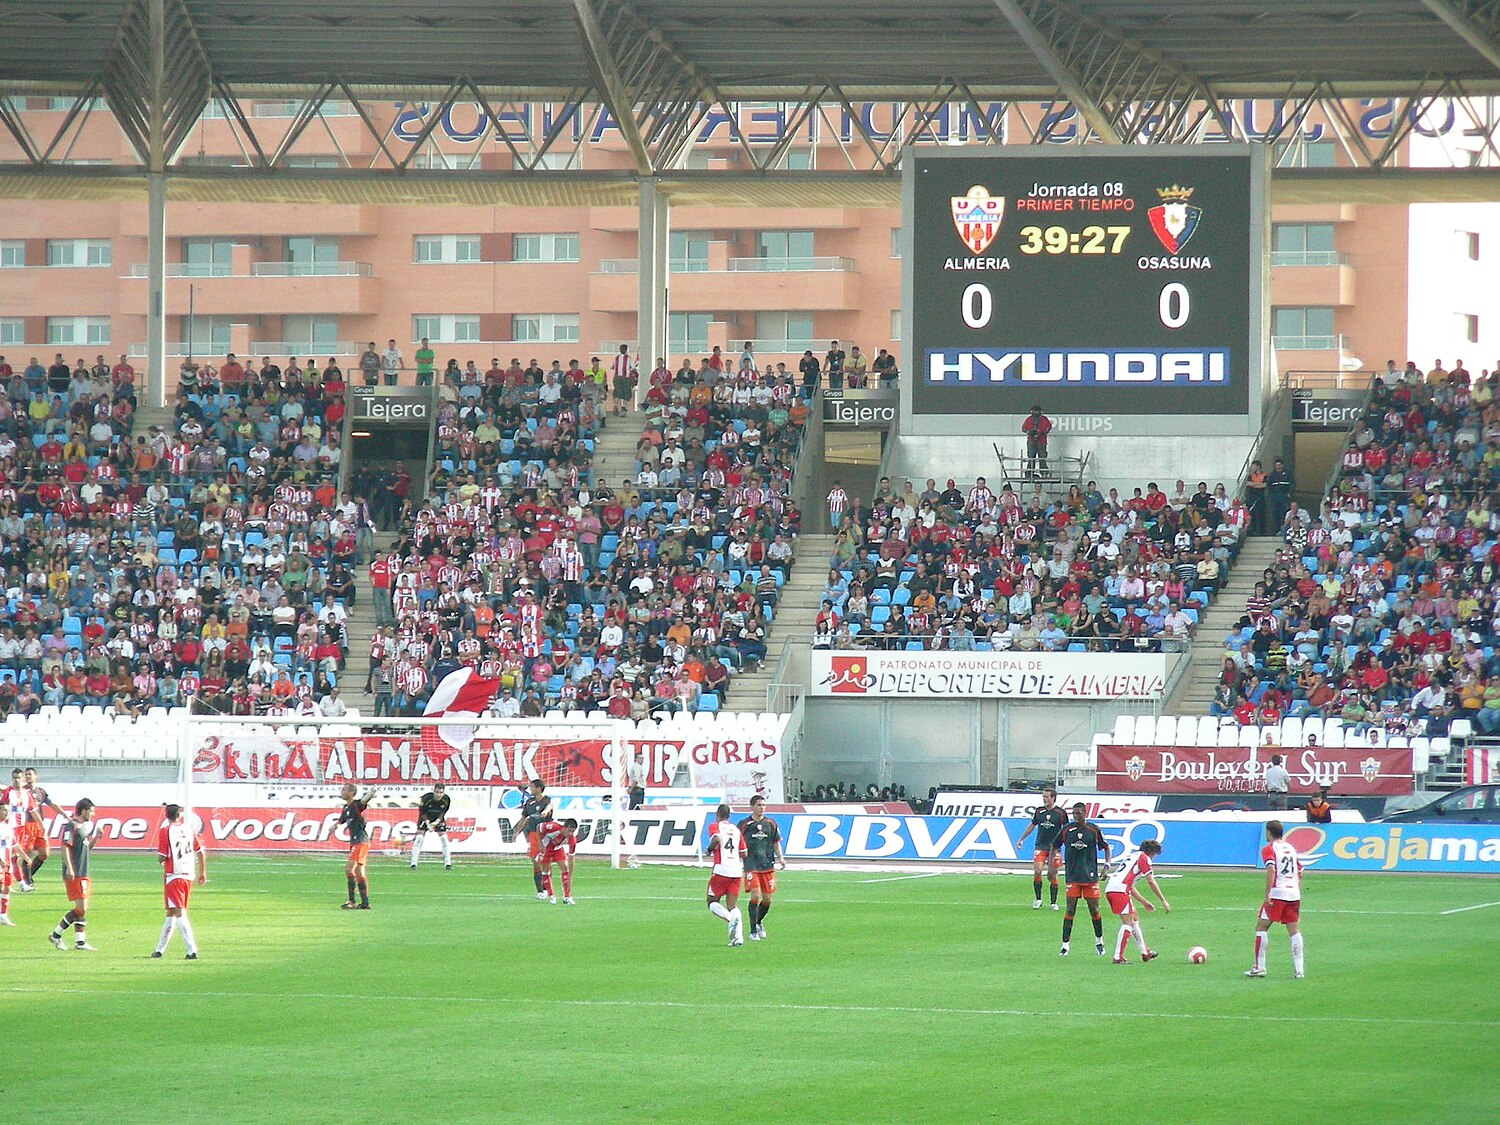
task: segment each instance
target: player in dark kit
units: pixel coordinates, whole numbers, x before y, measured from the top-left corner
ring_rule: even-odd
[[[1066,882],[1066,910],[1063,923],[1060,955],[1068,956],[1075,911],[1080,898],[1086,902],[1092,919],[1097,954],[1105,955],[1102,921],[1099,911],[1099,851],[1103,852],[1106,863],[1110,857],[1110,847],[1101,830],[1086,818],[1086,806],[1079,801],[1072,808],[1073,820],[1064,827],[1059,837],[1059,846],[1063,856]]]
[[[785,869],[778,824],[764,815],[765,803],[764,796],[757,795],[751,798],[751,815],[740,822],[738,826],[746,845],[744,888],[750,899],[749,915],[751,926],[749,940],[762,940],[767,936],[763,926],[763,919],[769,911],[776,888],[776,869]]]
[[[350,851],[346,865],[347,899],[342,905],[343,909],[370,909],[366,866],[370,843],[365,814],[377,790],[370,789],[361,800],[356,798],[357,790],[353,784],[345,784],[340,792],[345,804],[338,821],[339,826],[347,827],[349,833]],[[356,890],[360,901],[355,904]]]
[[[49,942],[59,950],[67,949],[62,937],[70,926],[75,930],[75,950],[96,951],[86,940],[86,916],[90,893],[89,860],[93,845],[96,827],[94,823],[95,805],[90,799],[83,799],[77,803],[75,813],[63,826],[61,840],[65,894],[72,906],[49,934]]]
[[[445,869],[451,869],[452,863],[446,816],[452,802],[442,783],[436,783],[431,791],[419,798],[417,827],[410,855],[410,869],[416,870],[425,835],[429,831],[436,833],[439,838]]]
[[[533,873],[536,898],[545,902],[549,897],[543,886],[539,829],[542,824],[555,818],[551,798],[545,794],[545,783],[539,780],[532,780],[529,785],[521,807],[521,816],[517,829],[526,835],[528,843],[528,853],[533,863]]]
[[[1066,816],[1056,804],[1057,790],[1049,786],[1043,790],[1043,806],[1034,811],[1030,824],[1018,840],[1019,847],[1034,830],[1036,834],[1033,856],[1034,877],[1033,882],[1034,896],[1033,909],[1040,909],[1042,904],[1042,875],[1045,866],[1050,883],[1050,900],[1053,911],[1058,909],[1058,880],[1059,862],[1058,839],[1066,822]]]

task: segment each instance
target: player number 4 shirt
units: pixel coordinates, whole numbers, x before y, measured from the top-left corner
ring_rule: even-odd
[[[742,877],[744,873],[743,855],[745,848],[743,837],[738,827],[726,821],[715,828],[716,836],[715,845],[712,852],[712,873],[719,876]]]

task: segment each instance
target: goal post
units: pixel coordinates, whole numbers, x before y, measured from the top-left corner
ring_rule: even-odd
[[[454,854],[525,854],[526,843],[518,822],[523,786],[536,779],[545,782],[558,817],[579,820],[579,854],[606,858],[617,867],[631,858],[686,857],[695,853],[703,809],[722,801],[724,793],[699,791],[691,751],[666,751],[629,721],[565,716],[532,719],[467,716],[393,718],[301,716],[251,717],[196,714],[184,717],[178,732],[178,778],[183,800],[211,830],[206,842],[253,850],[333,851],[345,846],[335,815],[345,783],[376,794],[371,804],[370,832],[376,851],[405,848],[414,836],[416,799],[436,783],[444,784],[454,804],[448,824]],[[629,809],[632,782],[643,786],[647,798],[641,810]]]

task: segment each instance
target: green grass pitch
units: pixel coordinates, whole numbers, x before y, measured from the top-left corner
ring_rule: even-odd
[[[1260,874],[1188,872],[1163,882],[1175,912],[1142,917],[1159,961],[1118,966],[1094,954],[1087,915],[1080,916],[1070,958],[1058,957],[1060,914],[1030,910],[1030,877],[954,874],[912,878],[874,872],[787,871],[762,942],[727,949],[724,926],[705,911],[702,868],[650,867],[628,873],[580,862],[574,909],[536,902],[524,862],[464,860],[450,873],[430,859],[415,874],[396,858],[372,861],[372,912],[344,912],[340,857],[215,857],[191,908],[203,959],[185,963],[179,937],[161,962],[147,958],[162,922],[159,874],[151,857],[120,853],[96,855],[88,934],[98,953],[55,952],[45,936],[65,908],[55,856],[34,893],[12,897],[13,929],[0,930],[0,1008],[11,1031],[25,1030],[0,1073],[0,1105],[32,1107],[9,1121],[76,1114],[107,1122],[222,1121],[684,1121],[733,1116],[761,1122],[1010,1121],[1068,1114],[1087,1120],[1165,1125],[1255,1121],[1500,1122],[1500,988],[1500,906],[1442,914],[1500,898],[1493,879],[1306,876],[1307,980],[1293,981],[1285,932],[1274,931],[1267,980],[1245,980]],[[1196,943],[1210,950],[1206,966],[1187,965],[1184,952]]]

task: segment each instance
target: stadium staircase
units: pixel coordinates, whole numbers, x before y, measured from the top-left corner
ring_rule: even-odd
[[[355,604],[349,608],[346,624],[349,646],[345,667],[338,679],[340,696],[347,708],[365,717],[374,715],[375,695],[364,690],[370,670],[370,644],[377,628],[373,605],[373,594],[369,582],[369,560],[365,559],[355,569],[357,594]],[[376,552],[387,552],[395,544],[397,537],[394,532],[377,532],[373,538]]]
[[[1267,567],[1271,565],[1282,540],[1276,537],[1256,537],[1247,539],[1225,585],[1201,616],[1189,654],[1189,665],[1164,710],[1165,714],[1202,716],[1207,714],[1215,692],[1226,652],[1223,642],[1224,637],[1237,630],[1237,623],[1244,614],[1246,600]]]
[[[592,468],[592,479],[596,487],[605,486],[618,488],[622,480],[636,478],[636,448],[645,424],[645,412],[634,409],[626,415],[613,417],[606,416],[604,429],[596,431]]]
[[[786,648],[792,650],[786,669],[785,681],[806,686],[808,676],[807,655],[834,544],[834,536],[826,534],[804,534],[797,538],[795,562],[781,593],[767,637],[767,659],[759,669],[742,671],[731,679],[724,710],[756,712],[785,708],[789,702],[785,699],[770,707],[767,694]]]

